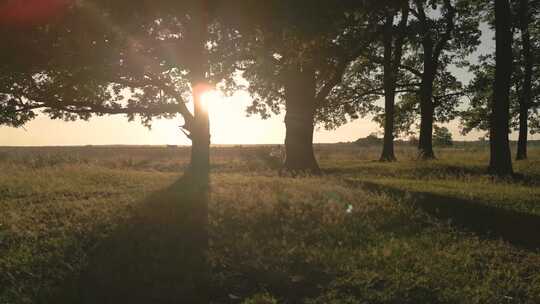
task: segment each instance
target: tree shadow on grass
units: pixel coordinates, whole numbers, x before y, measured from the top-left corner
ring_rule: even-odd
[[[425,192],[406,191],[393,187],[370,182],[349,181],[350,183],[363,188],[369,191],[381,193],[386,193],[392,196],[401,198],[410,196],[414,205],[434,217],[446,221],[450,221],[452,224],[465,229],[485,238],[494,239],[501,239],[506,241],[513,245],[532,251],[540,250],[540,237],[537,235],[540,230],[540,216],[521,212],[504,209],[469,200]]]
[[[322,170],[326,174],[349,175],[362,175],[369,174],[383,176],[402,176],[405,171],[408,175],[413,175],[421,177],[430,176],[440,176],[444,175],[457,177],[464,176],[483,176],[487,175],[487,168],[477,166],[473,167],[465,167],[450,165],[439,163],[435,166],[421,166],[425,163],[420,163],[411,170],[411,168],[406,166],[402,167],[396,167],[392,165],[395,163],[388,163],[377,161],[371,161],[370,163],[381,164],[381,166],[355,166],[344,168],[329,168]],[[385,164],[390,164],[390,167],[385,167]]]
[[[77,279],[73,280],[63,287],[54,303],[208,303],[209,296],[209,268],[207,264],[206,253],[208,246],[207,217],[208,195],[208,180],[202,181],[184,177],[168,188],[149,196],[126,225],[115,232],[90,253],[88,266]]]
[[[478,177],[490,177],[487,167],[479,166],[472,166],[466,167],[439,163],[435,166],[420,166],[416,167],[412,170],[405,167],[401,169],[393,167],[386,169],[383,167],[365,167],[361,166],[345,168],[328,168],[323,170],[323,174],[338,175],[368,175],[394,177],[403,177],[405,172],[408,174],[420,179],[431,179],[444,176],[458,178],[467,176]],[[512,183],[527,186],[540,186],[540,175],[528,173],[526,174],[516,173],[509,177],[501,179],[494,177],[494,181],[503,181],[506,183]]]

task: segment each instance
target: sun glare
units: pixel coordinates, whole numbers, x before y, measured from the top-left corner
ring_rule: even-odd
[[[215,90],[208,90],[201,95],[201,99],[203,107],[208,111],[210,108],[222,101],[223,97],[221,93],[219,91]]]

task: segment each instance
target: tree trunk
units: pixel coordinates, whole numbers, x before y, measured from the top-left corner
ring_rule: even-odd
[[[516,160],[523,160],[527,159],[528,132],[528,107],[524,107],[523,105],[520,105],[519,122],[519,134],[516,158]]]
[[[194,227],[200,227],[191,234],[190,243],[194,251],[200,253],[200,260],[193,261],[200,264],[198,274],[192,278],[196,293],[199,297],[192,303],[209,303],[208,290],[210,286],[210,265],[207,259],[209,247],[208,215],[210,156],[210,126],[208,108],[202,99],[204,93],[211,88],[207,78],[207,73],[209,69],[209,61],[207,47],[209,24],[209,13],[208,0],[202,0],[194,10],[192,18],[193,26],[186,36],[191,40],[191,47],[187,55],[191,62],[190,71],[190,78],[194,107],[191,134],[192,145],[190,166],[186,176],[188,189],[186,195],[192,203],[189,220]]]
[[[511,83],[512,65],[512,48],[511,15],[510,6],[508,0],[495,0],[495,17],[496,39],[496,72],[494,86],[494,96],[492,102],[492,110],[490,122],[490,148],[491,152],[489,169],[490,173],[501,176],[513,174],[511,155],[509,143],[509,92]]]
[[[206,77],[206,73],[208,69],[208,56],[206,46],[208,39],[208,4],[206,0],[198,2],[199,6],[194,10],[193,19],[193,26],[188,33],[188,37],[191,41],[191,47],[188,54],[191,59],[191,71],[190,78],[192,89],[192,94],[194,105],[193,124],[191,132],[192,145],[191,154],[191,162],[188,173],[194,178],[199,179],[203,182],[208,180],[210,165],[210,134],[208,110],[203,103],[202,96],[206,90],[210,88]]]
[[[521,95],[519,100],[520,104],[519,123],[519,136],[517,153],[516,158],[518,160],[522,160],[527,159],[528,123],[528,112],[530,107],[531,101],[532,74],[533,62],[533,58],[531,54],[531,45],[529,27],[530,20],[529,15],[528,0],[520,0],[520,27],[522,42],[522,53],[525,69]]]
[[[527,139],[529,131],[528,128],[528,123],[529,109],[520,104],[519,109],[519,130],[518,147],[516,156],[516,160],[522,160],[527,159]]]
[[[389,14],[386,18],[385,27],[385,34],[383,35],[384,53],[384,82],[385,104],[385,120],[384,129],[383,150],[379,161],[386,161],[388,162],[397,161],[394,153],[394,123],[395,101],[396,80],[392,57],[393,24],[394,18],[393,14]]]
[[[434,36],[438,39],[435,42],[432,32],[432,25],[424,10],[425,1],[415,0],[418,9],[419,19],[421,22],[423,57],[423,69],[420,92],[421,120],[419,146],[419,157],[426,160],[435,158],[433,147],[433,128],[435,104],[433,100],[433,91],[434,83],[437,73],[439,67],[440,57],[451,38],[455,27],[455,10],[450,0],[445,0],[442,10],[445,21],[444,31],[439,33]]]
[[[383,149],[380,161],[396,161],[394,149],[395,105],[395,100],[397,83],[397,76],[401,64],[403,52],[403,46],[405,42],[407,23],[408,23],[409,9],[408,2],[401,8],[401,19],[398,26],[397,32],[395,32],[393,27],[394,17],[394,13],[388,13],[385,24],[385,35],[383,35],[384,53],[384,80],[385,102],[385,121],[384,132]],[[393,38],[395,36],[395,43],[393,46]]]
[[[435,159],[435,155],[433,149],[433,142],[432,138],[433,130],[433,122],[434,110],[430,95],[426,96],[422,93],[421,102],[421,122],[420,126],[419,149],[419,158],[425,160]]]
[[[291,69],[286,77],[285,90],[285,97],[286,109],[285,122],[286,128],[285,149],[286,157],[284,165],[284,170],[296,174],[320,174],[320,169],[314,155],[313,142],[315,103],[316,86],[315,79],[315,74],[313,69],[304,67],[299,67],[295,69]]]
[[[197,84],[193,90],[194,108],[194,121],[193,130],[191,135],[192,139],[191,162],[189,172],[193,177],[199,177],[206,180],[209,174],[210,166],[210,137],[209,118],[208,111],[202,102],[201,97],[208,86],[204,84]]]
[[[428,41],[424,47],[424,68],[420,92],[420,103],[421,117],[419,143],[419,158],[426,160],[434,159],[435,157],[432,140],[433,134],[434,110],[434,106],[432,98],[433,92],[433,83],[435,78],[436,68],[432,60],[432,45]]]

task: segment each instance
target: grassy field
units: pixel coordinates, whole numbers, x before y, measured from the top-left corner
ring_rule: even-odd
[[[0,303],[295,303],[540,303],[540,147],[532,147],[529,160],[515,163],[516,179],[495,180],[485,174],[487,146],[463,145],[437,150],[438,161],[416,162],[414,147],[398,146],[398,163],[376,163],[380,148],[343,145],[317,145],[317,156],[324,171],[323,177],[286,178],[278,176],[279,154],[276,147],[256,146],[214,147],[210,191],[207,196],[195,192],[189,183],[181,178],[189,156],[188,148],[139,147],[0,148]],[[196,245],[196,237],[206,233],[192,212],[203,203],[209,204],[208,232],[211,244],[205,256]]]

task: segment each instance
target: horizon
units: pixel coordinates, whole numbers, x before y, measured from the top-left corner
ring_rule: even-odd
[[[0,145],[0,149],[5,148],[101,148],[99,147],[108,148],[114,147],[131,148],[140,148],[149,147],[164,148],[168,147],[181,148],[191,148],[191,145],[187,144],[130,144],[82,144],[72,145],[66,144],[68,145],[28,145],[24,146],[10,145]],[[283,143],[250,143],[244,144],[238,143],[222,144],[212,143],[210,147],[238,147],[277,146],[283,146]],[[327,145],[356,144],[355,141],[342,141],[338,142],[313,142],[314,146],[320,145],[321,146]],[[453,139],[453,144],[476,143],[482,143],[489,144],[489,140],[483,141],[479,139],[473,140],[463,139],[465,140],[457,140]],[[411,140],[404,138],[399,138],[395,140],[395,144],[409,143]],[[531,139],[527,142],[530,144],[535,144],[540,142],[540,139]],[[512,145],[517,144],[517,140],[510,139],[510,144]],[[378,145],[369,143],[364,146],[378,146]],[[449,148],[447,147],[441,147],[435,146],[435,148]],[[378,136],[379,141],[383,139]],[[363,139],[366,137],[362,137],[358,139]]]

